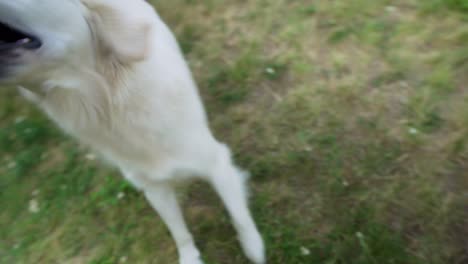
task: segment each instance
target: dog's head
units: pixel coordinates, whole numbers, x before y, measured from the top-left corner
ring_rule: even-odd
[[[124,65],[143,60],[148,55],[151,41],[150,34],[155,19],[154,10],[145,0],[0,0],[0,81],[11,81],[16,83],[27,82],[40,82],[52,77],[59,70],[69,70],[71,73],[76,65],[83,67],[94,67],[98,56],[106,56],[118,61]]]

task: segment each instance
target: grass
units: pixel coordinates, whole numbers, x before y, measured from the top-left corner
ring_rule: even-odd
[[[176,0],[172,1],[152,1],[176,34],[198,81],[216,136],[231,145],[239,163],[253,173],[251,184],[253,212],[267,243],[269,263],[385,264],[432,263],[460,264],[468,262],[467,204],[468,114],[468,51],[467,0],[398,1],[345,0],[323,1],[262,1]],[[13,89],[2,89],[0,100],[0,208],[0,263],[84,263],[97,264],[132,263],[177,263],[176,250],[166,228],[142,197],[114,171],[97,162],[88,152],[60,132],[40,113],[17,96]],[[182,187],[181,197],[188,222],[207,263],[247,263],[240,250],[228,218],[217,197],[203,182]]]

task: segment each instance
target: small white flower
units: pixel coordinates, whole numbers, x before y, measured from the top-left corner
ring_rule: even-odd
[[[265,72],[271,75],[275,74],[276,72],[274,68],[270,67],[269,67],[265,69]]]
[[[120,263],[126,263],[128,259],[128,257],[126,256],[122,256],[119,260]]]
[[[125,193],[121,192],[120,191],[117,195],[117,199],[121,200],[122,199],[125,197]]]
[[[87,153],[89,154],[86,154],[85,158],[88,160],[93,161],[97,158],[96,157],[94,154],[90,153]]]
[[[395,13],[397,10],[398,9],[394,6],[386,6],[385,9],[388,13]]]
[[[20,116],[15,119],[15,123],[18,124],[24,121],[26,118],[22,116]]]
[[[33,199],[29,201],[29,212],[36,214],[37,213],[40,211],[39,206],[39,204],[37,200],[35,199]]]
[[[349,182],[348,182],[345,180],[342,181],[343,186],[348,187],[349,186]]]
[[[301,255],[306,256],[310,255],[311,253],[309,249],[305,247],[301,247],[300,250],[301,251]]]
[[[410,129],[409,127],[408,133],[412,135],[415,135],[419,133],[419,130],[415,128],[411,127]]]
[[[9,163],[8,163],[7,167],[8,169],[12,169],[16,167],[16,162],[11,162]]]
[[[356,237],[359,239],[363,239],[364,237],[363,233],[361,232],[356,232]]]

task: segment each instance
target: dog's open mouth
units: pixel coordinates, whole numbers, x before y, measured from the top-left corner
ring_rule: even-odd
[[[30,49],[39,49],[42,45],[41,41],[37,38],[31,35],[25,33],[7,24],[0,21],[0,52],[19,48]]]

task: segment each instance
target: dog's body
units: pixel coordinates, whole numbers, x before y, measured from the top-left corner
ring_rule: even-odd
[[[175,180],[191,177],[200,177],[209,181],[220,195],[232,218],[245,253],[255,263],[265,263],[263,242],[248,209],[245,185],[245,174],[232,163],[229,149],[215,139],[210,131],[205,113],[194,81],[173,35],[151,6],[142,0],[44,0],[39,2],[32,0],[0,0],[0,79],[20,85],[22,94],[41,108],[63,129],[100,153],[106,159],[120,168],[126,178],[145,194],[151,204],[166,223],[174,238],[179,252],[180,264],[202,264],[199,253],[185,224],[171,184]],[[55,9],[54,14],[38,16],[48,8]]]

